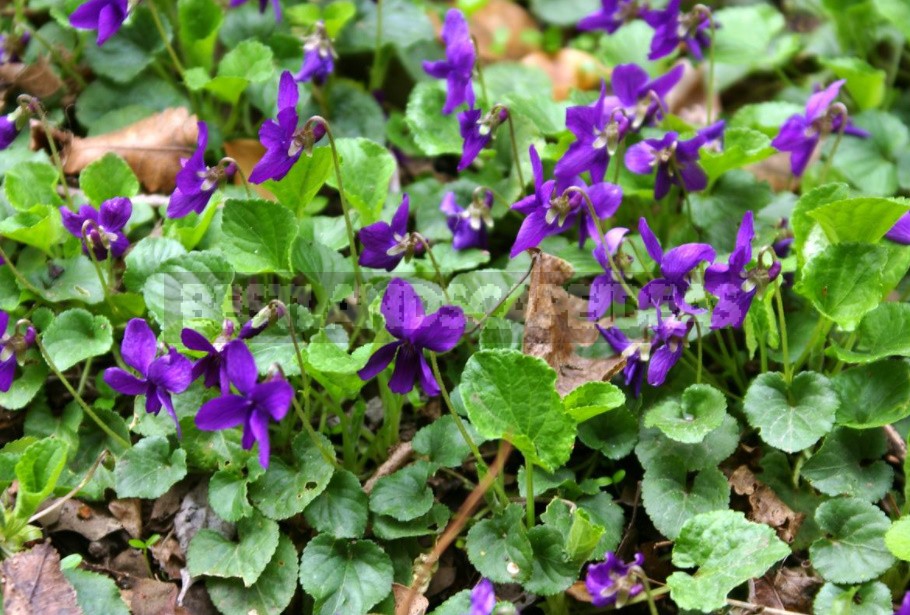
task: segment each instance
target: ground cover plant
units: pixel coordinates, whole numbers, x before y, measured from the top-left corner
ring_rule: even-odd
[[[379,1],[19,0],[0,9],[0,93],[0,260],[0,568],[6,612],[480,615],[515,613],[833,613],[910,615],[910,525],[906,457],[910,415],[910,128],[910,7],[902,0],[689,3],[678,0]]]

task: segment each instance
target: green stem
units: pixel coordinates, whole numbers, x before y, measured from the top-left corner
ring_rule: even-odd
[[[658,615],[658,611],[654,599],[654,594],[651,588],[650,583],[646,575],[642,574],[638,577],[642,582],[643,587],[650,614],[651,615]]]
[[[533,528],[535,523],[535,505],[534,494],[533,471],[534,464],[526,459],[525,462],[526,494],[526,515],[527,529],[529,530]]]
[[[370,73],[370,90],[373,91],[377,89],[382,85],[381,80],[381,65],[383,22],[383,4],[382,0],[376,0],[376,25],[373,62]]]
[[[784,363],[784,371],[785,379],[789,384],[792,380],[793,374],[789,356],[788,338],[786,322],[782,298],[782,285],[779,283],[775,293],[775,299],[778,315],[782,351]]]
[[[847,119],[846,114],[843,115],[841,125],[839,129],[833,146],[826,160],[825,165],[820,176],[819,183],[823,185],[826,181],[836,153],[841,142],[847,123]]]
[[[516,168],[517,175],[521,186],[521,194],[523,194],[526,186],[521,166],[517,144],[517,141],[511,111],[509,109],[507,122],[508,121],[511,145],[513,158]]]
[[[576,186],[571,186],[565,191],[581,194],[587,205],[588,210],[598,234],[598,238],[600,242],[600,246],[603,250],[614,277],[620,284],[623,289],[630,298],[636,296],[626,282],[624,277],[615,262],[613,255],[609,253],[601,225],[592,201],[586,192],[582,189]]]
[[[447,304],[452,303],[447,291],[447,285],[445,278],[433,253],[430,245],[426,238],[418,233],[416,234],[423,245],[434,269],[436,273],[438,281],[443,292],[444,297]]]
[[[77,388],[77,392],[82,396],[92,365],[93,357],[89,357],[84,364],[83,369]]]
[[[615,158],[616,162],[613,169],[612,183],[618,186],[620,169],[622,165],[626,145],[625,140],[622,140],[615,154],[611,158],[611,160]]]
[[[703,364],[703,353],[702,332],[701,325],[697,319],[693,319],[697,333],[697,349],[696,384],[701,384]]]
[[[480,60],[480,50],[476,38],[472,34],[471,39],[474,46],[476,59],[475,68],[478,76],[478,80],[480,84],[483,101],[485,107],[489,107],[489,98],[487,89]]]
[[[495,313],[516,290],[524,284],[533,271],[534,266],[538,258],[539,252],[535,252],[531,258],[531,262],[527,271],[509,290],[497,303],[490,311],[486,312],[480,320],[466,333],[469,336],[476,332],[491,315]]]
[[[154,0],[147,3],[157,30],[172,62],[175,68],[182,77],[185,72],[185,70],[170,42],[169,38],[162,22],[154,1]]]
[[[51,358],[39,336],[37,336],[35,341],[40,353],[51,370],[58,378],[77,403],[83,410],[99,427],[108,436],[126,449],[131,448],[131,443],[123,438],[109,427],[94,411],[83,399],[57,367]]]
[[[52,159],[60,176],[60,181],[63,188],[65,199],[70,209],[73,209],[74,205],[68,186],[62,161],[54,139],[48,126],[47,115],[42,106],[39,113],[39,120],[46,137],[51,153]]]
[[[800,354],[794,364],[794,372],[799,370],[802,366],[809,358],[811,354],[817,347],[820,341],[826,339],[829,332],[833,325],[833,321],[821,315],[816,325],[809,342]]]

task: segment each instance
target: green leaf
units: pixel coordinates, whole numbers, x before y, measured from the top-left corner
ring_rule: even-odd
[[[33,161],[23,161],[10,168],[4,176],[4,192],[9,203],[18,211],[27,211],[37,205],[47,205],[58,206],[62,204],[62,200],[58,194],[56,188],[59,179],[59,175],[55,167],[45,162]]]
[[[910,40],[910,7],[902,0],[872,0],[872,3],[878,12],[895,27],[899,29],[906,40]]]
[[[218,516],[229,522],[236,522],[245,517],[251,516],[253,509],[248,500],[248,486],[250,478],[233,469],[223,469],[214,473],[211,478],[208,487],[209,504]]]
[[[596,416],[620,407],[625,403],[625,396],[619,388],[609,383],[603,382],[590,382],[582,385],[569,392],[563,399],[564,411],[578,422],[586,421]]]
[[[564,540],[562,534],[554,528],[540,526],[532,528],[527,534],[533,550],[532,569],[530,577],[522,584],[526,589],[539,595],[548,596],[563,592],[577,579],[580,566],[571,561],[564,548]]]
[[[830,496],[847,495],[874,502],[882,498],[892,485],[894,470],[882,459],[887,449],[884,434],[876,430],[857,431],[846,428],[837,428],[827,436],[818,450],[802,467],[802,473],[818,491]]]
[[[720,426],[726,415],[726,399],[720,391],[708,385],[695,384],[688,387],[681,396],[668,399],[649,410],[645,417],[644,423],[645,427],[657,427],[670,438],[683,443],[692,444],[699,443],[712,431]]]
[[[890,356],[899,356],[910,357],[910,304],[899,302],[885,302],[864,316],[857,330],[857,342],[854,348],[848,350],[839,345],[833,345],[833,353],[841,360],[852,363],[866,363],[880,360]]]
[[[26,407],[34,398],[38,392],[44,388],[49,371],[48,367],[42,362],[29,364],[19,368],[21,370],[13,382],[9,390],[5,392],[0,392],[0,407],[9,410],[19,410]]]
[[[361,538],[365,532],[368,516],[368,497],[355,476],[347,470],[340,469],[335,471],[325,490],[305,508],[304,515],[308,523],[317,531],[327,533],[338,538]]]
[[[593,554],[598,556],[609,551],[615,551],[619,545],[624,534],[625,520],[622,507],[613,500],[607,493],[602,492],[597,494],[580,498],[576,502],[579,508],[587,513],[592,521],[606,530],[594,550]]]
[[[427,456],[431,464],[437,464],[444,467],[458,467],[470,453],[470,448],[452,416],[443,416],[417,431],[412,441],[413,448],[416,453]],[[464,421],[465,429],[476,444],[481,439],[471,424]]]
[[[382,44],[404,49],[421,41],[434,40],[433,27],[426,12],[420,7],[409,0],[384,0],[382,7],[382,28],[380,33]],[[347,51],[360,51],[373,50],[377,29],[377,6],[370,2],[360,2],[358,7],[359,19],[344,29],[336,42],[337,49]]]
[[[193,253],[175,257],[164,262],[155,273],[148,277],[143,287],[143,296],[149,311],[162,328],[181,325],[187,319],[207,319],[220,323],[223,316],[222,306],[235,273],[229,263],[218,253],[206,251],[194,251]]]
[[[815,541],[810,548],[810,557],[814,568],[829,582],[851,584],[873,580],[887,570],[894,562],[894,558],[885,546],[884,537],[891,525],[884,512],[872,504],[853,498],[839,498],[823,502],[816,511],[815,520],[826,536]]]
[[[727,508],[729,500],[729,487],[725,476],[716,468],[705,468],[692,475],[678,459],[664,457],[647,466],[642,483],[642,501],[648,514],[655,526],[663,535],[672,540],[676,539],[686,521],[700,514]]]
[[[841,243],[828,246],[806,264],[802,271],[802,276],[795,289],[811,301],[817,310],[834,321],[844,330],[853,331],[864,315],[878,306],[907,270],[910,253],[904,246],[856,243]]]
[[[102,46],[94,44],[95,33],[88,35],[92,40],[83,47],[87,61],[95,73],[118,83],[129,83],[147,67],[154,62],[156,54],[164,49],[165,45],[159,32],[149,9],[140,6],[133,10],[127,23]],[[170,25],[165,20],[163,24],[169,41],[171,37]]]
[[[219,64],[217,76],[240,78],[252,83],[262,82],[270,78],[274,70],[272,49],[258,40],[250,39],[241,42],[226,53]]]
[[[346,258],[337,252],[319,242],[299,236],[295,241],[291,251],[291,263],[294,271],[303,275],[311,283],[321,308],[326,308],[333,297],[344,296],[353,292],[354,286],[353,268],[350,259]]]
[[[270,560],[255,582],[247,588],[239,581],[232,579],[209,578],[206,582],[206,587],[214,605],[223,615],[247,615],[254,613],[261,615],[279,615],[284,612],[293,597],[297,587],[298,565],[297,553],[293,543],[287,535],[281,535],[278,539],[278,544]]]
[[[457,274],[449,283],[448,291],[453,303],[458,306],[462,307],[466,314],[479,318],[496,308],[495,315],[503,316],[519,297],[522,291],[522,284],[514,293],[509,294],[515,284],[519,282],[525,273],[525,269],[508,271],[492,269],[484,269]]]
[[[839,400],[830,381],[820,374],[812,372],[800,372],[788,386],[782,374],[774,372],[761,374],[754,380],[747,391],[743,404],[743,409],[751,425],[759,430],[762,440],[779,449],[791,453],[803,450],[816,442],[832,428]]]
[[[53,362],[60,371],[64,371],[86,359],[107,353],[111,348],[113,341],[111,324],[106,317],[100,315],[94,316],[82,308],[74,308],[61,313],[55,318],[42,336],[45,347]]]
[[[870,132],[872,136],[865,138],[844,137],[833,160],[832,169],[848,180],[865,195],[874,196],[891,196],[897,192],[898,186],[896,163],[897,155],[905,150],[910,139],[910,129],[895,115],[879,111],[867,111],[853,117],[855,125]]]
[[[590,559],[605,534],[605,528],[593,521],[589,512],[583,508],[571,506],[564,499],[554,498],[550,503],[541,518],[547,527],[551,527],[559,532],[565,545],[565,554],[575,566],[575,575],[582,564]]]
[[[523,333],[523,326],[519,323],[504,318],[496,317],[489,317],[480,332],[480,350],[487,350],[506,349],[517,350],[521,349]]]
[[[874,67],[864,60],[856,57],[844,57],[829,59],[821,58],[822,65],[829,69],[840,79],[846,79],[846,90],[862,111],[879,107],[883,102],[886,90],[886,79],[887,75],[885,71]]]
[[[113,579],[105,575],[92,572],[78,568],[68,568],[62,570],[63,575],[76,591],[77,602],[83,613],[104,613],[108,615],[129,615],[130,611],[122,597],[119,589]]]
[[[332,158],[330,148],[326,146],[313,149],[312,155],[302,155],[284,178],[279,181],[269,180],[263,183],[263,187],[273,193],[282,205],[299,215],[313,199],[324,184],[332,172]]]
[[[672,598],[680,608],[707,612],[726,607],[726,598],[730,591],[748,580],[761,576],[773,565],[790,554],[790,548],[777,537],[773,529],[767,525],[749,522],[741,512],[725,510],[701,514],[691,519],[682,527],[673,549],[672,559],[675,566],[686,568],[698,567],[698,572],[691,574],[680,571],[674,572],[667,580]]]
[[[60,439],[44,439],[32,444],[24,451],[14,467],[15,476],[18,481],[18,490],[12,515],[23,524],[35,513],[40,505],[53,491],[67,460],[67,444]]]
[[[177,5],[178,13],[179,37],[185,60],[188,64],[202,66],[208,71],[212,68],[214,50],[218,32],[224,17],[224,12],[214,0],[178,0]]]
[[[453,513],[445,504],[435,503],[428,512],[415,519],[407,521],[400,521],[392,517],[383,515],[375,515],[372,519],[372,530],[376,537],[383,540],[395,540],[425,536],[433,536],[441,534]]]
[[[578,438],[587,447],[599,451],[609,459],[618,460],[626,456],[634,449],[639,437],[639,420],[625,407],[621,407],[583,422],[578,425]]]
[[[834,201],[814,209],[807,214],[820,224],[831,243],[850,242],[858,242],[873,243],[881,239],[910,208],[910,200],[896,198],[859,197]]]
[[[186,451],[180,447],[171,452],[167,438],[159,436],[142,439],[118,459],[114,470],[115,488],[120,498],[134,497],[154,499],[160,496],[187,474]]]
[[[575,440],[576,423],[563,409],[561,400],[555,388],[556,373],[542,360],[516,351],[480,351],[471,356],[464,370],[460,387],[462,398],[470,420],[480,434],[489,439],[507,439],[520,450],[527,460],[551,472],[568,460]]]
[[[466,547],[469,560],[482,575],[497,583],[508,583],[523,582],[528,579],[533,569],[533,547],[522,522],[523,510],[519,505],[511,504],[504,512],[474,524],[468,533]]]
[[[237,525],[237,541],[229,540],[216,531],[209,529],[202,529],[191,540],[187,554],[187,568],[193,576],[205,575],[223,578],[240,578],[247,589],[251,588],[264,571],[276,552],[279,542],[279,528],[277,523],[255,512],[251,516],[241,519]]]
[[[388,150],[377,143],[364,138],[338,138],[336,144],[341,160],[341,172],[345,195],[349,203],[360,215],[361,223],[365,225],[378,221],[389,190],[390,181],[396,170],[396,164],[394,158]],[[328,185],[337,189],[337,181],[334,175],[330,175],[327,181]]]
[[[385,143],[385,118],[383,109],[372,95],[358,82],[341,78],[335,78],[330,82],[330,86],[326,91],[326,105],[331,111],[330,119],[333,132],[336,139],[363,137],[377,143]],[[311,98],[309,104],[304,108],[302,118],[322,114],[323,110],[317,103],[315,99]],[[385,11],[391,10],[385,7]]]
[[[816,595],[813,604],[813,614],[818,615],[893,615],[891,592],[884,583],[876,581],[864,584],[858,587],[843,587],[830,583],[825,583]]]
[[[904,516],[893,522],[885,535],[884,540],[889,551],[896,557],[905,561],[910,561],[910,516]]]
[[[103,202],[114,197],[121,197],[132,198],[139,193],[139,182],[135,174],[123,158],[114,153],[109,153],[84,168],[79,175],[79,182],[80,188],[92,204],[97,207]]]
[[[428,512],[432,506],[434,499],[433,494],[427,483],[430,473],[430,469],[427,463],[416,463],[381,478],[377,481],[370,495],[369,506],[370,510],[375,513],[390,516],[401,521],[410,521]]]
[[[434,80],[420,82],[411,90],[406,110],[405,121],[416,144],[427,156],[437,156],[443,154],[461,154],[463,143],[458,122],[455,114],[445,115],[441,113],[446,97],[445,83]]]
[[[700,164],[703,168],[712,182],[728,171],[741,168],[761,161],[774,154],[776,150],[770,146],[771,139],[761,132],[747,128],[730,128],[725,131],[723,151],[718,152],[706,150],[701,154]]]
[[[290,249],[298,230],[295,214],[282,205],[262,200],[239,200],[231,199],[226,202],[224,209],[222,227],[224,246],[223,253],[238,272],[249,274],[268,272],[284,276],[288,275]]]
[[[0,221],[0,234],[4,237],[39,249],[47,254],[52,254],[51,247],[58,243],[63,237],[63,228],[59,211],[56,206],[44,205],[37,205]]]
[[[364,615],[391,592],[393,569],[390,557],[372,541],[340,539],[321,533],[309,542],[303,552],[300,564],[300,582],[304,590],[316,600],[314,615],[335,615],[341,613],[353,615]]]
[[[737,128],[748,128],[759,131],[772,138],[778,134],[781,125],[790,117],[804,112],[804,107],[795,103],[780,101],[768,101],[745,105],[737,110],[728,125],[728,129]]]
[[[126,270],[123,276],[124,285],[133,292],[141,292],[146,279],[155,272],[162,263],[174,257],[186,254],[186,250],[181,243],[175,240],[159,237],[146,237],[136,243],[124,258]]]
[[[250,497],[259,510],[268,517],[277,520],[286,519],[303,511],[327,486],[334,470],[334,466],[322,456],[321,452],[306,432],[297,435],[292,442],[294,465],[290,466],[281,457],[272,459],[266,472],[250,485]],[[323,448],[333,450],[330,442],[323,436],[319,435]]]
[[[800,267],[828,245],[827,237],[818,224],[811,216],[811,212],[825,205],[847,199],[850,195],[847,184],[827,184],[815,188],[803,194],[795,204],[790,222],[794,236],[793,248]]]
[[[879,361],[875,363],[857,366],[846,370],[832,378],[832,382],[841,400],[835,419],[838,424],[858,429],[867,429],[887,425],[898,421],[910,415],[910,365],[905,361]]]

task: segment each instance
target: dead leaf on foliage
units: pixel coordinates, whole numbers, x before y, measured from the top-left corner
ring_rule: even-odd
[[[8,615],[32,615],[36,613],[52,613],[56,615],[82,615],[83,612],[78,605],[75,590],[61,573],[59,555],[49,542],[44,542],[27,551],[17,554],[0,564],[0,572],[3,578],[3,610]]]
[[[153,575],[148,561],[145,556],[140,550],[130,547],[117,554],[107,565],[108,570],[120,576],[126,576],[134,578],[151,578]]]
[[[265,153],[265,148],[258,140],[252,139],[236,139],[224,142],[223,145],[226,155],[235,161],[245,177],[249,177],[253,169]],[[271,200],[276,200],[270,191],[257,184],[251,184],[251,186],[256,193],[263,198]],[[234,174],[234,184],[242,184],[242,180],[239,174]]]
[[[535,19],[522,6],[507,0],[490,0],[484,7],[472,14],[469,20],[470,29],[477,42],[480,59],[485,62],[504,60],[517,60],[535,50],[535,46],[525,40],[521,33],[527,30],[538,31],[539,27]]]
[[[688,123],[697,126],[705,126],[708,122],[706,104],[707,99],[706,76],[704,64],[696,68],[687,60],[683,60],[679,62],[683,67],[683,74],[679,82],[667,95],[665,99],[669,112],[678,116]],[[721,99],[715,90],[713,97],[712,119],[716,120],[720,116],[721,108]]]
[[[610,71],[592,55],[580,50],[564,48],[552,56],[540,51],[533,52],[523,57],[521,63],[541,70],[549,76],[553,84],[553,97],[558,101],[565,100],[572,89],[588,90],[599,89],[602,79],[609,80]]]
[[[608,381],[625,366],[625,358],[620,356],[604,358],[590,358],[579,356],[575,349],[576,345],[589,346],[600,340],[600,334],[592,322],[586,318],[587,306],[584,299],[570,295],[563,287],[572,277],[573,269],[569,263],[554,256],[541,252],[537,258],[531,273],[525,318],[523,353],[544,359],[557,373],[556,388],[562,396],[583,384],[592,381]]]
[[[189,157],[195,149],[198,131],[196,116],[190,114],[186,108],[176,107],[167,109],[116,131],[86,138],[78,137],[67,131],[51,130],[60,151],[65,174],[76,175],[89,164],[111,152],[118,154],[126,160],[145,189],[150,192],[171,192],[175,186],[175,178],[181,167],[180,159]],[[47,138],[39,122],[33,121],[31,125],[31,149],[39,149],[47,147]]]
[[[100,540],[106,536],[124,529],[123,525],[114,517],[105,511],[96,509],[78,500],[70,499],[55,511],[40,519],[38,523],[51,533],[69,531],[77,533],[93,542]],[[56,500],[48,502],[49,506]]]
[[[760,481],[747,466],[743,465],[735,470],[728,480],[731,486],[737,494],[748,496],[750,507],[748,518],[756,522],[766,524],[774,528],[780,538],[788,543],[792,543],[805,517],[804,513],[796,513],[780,499],[772,489]]]
[[[130,608],[133,615],[175,615],[179,612],[187,612],[177,606],[177,597],[179,590],[176,584],[162,582],[151,578],[136,579],[131,588],[121,592],[125,600],[130,604]]]
[[[749,602],[756,605],[771,608],[804,613],[812,612],[812,605],[814,596],[817,590],[823,583],[821,579],[809,575],[805,568],[781,568],[769,572],[762,577],[750,583]]]
[[[186,565],[185,554],[178,541],[172,536],[168,536],[158,542],[150,548],[153,556],[160,566],[168,575],[172,579],[181,579],[181,569]]]
[[[207,481],[203,481],[186,494],[174,519],[174,531],[179,544],[184,553],[187,552],[190,541],[200,529],[211,529],[221,534],[226,538],[233,539],[236,530],[234,525],[224,521],[213,511],[208,502],[208,485]]]
[[[136,498],[125,498],[111,501],[107,506],[110,511],[132,538],[142,538],[142,532],[141,500]]]
[[[17,62],[10,62],[0,65],[0,90],[4,98],[7,91],[19,91],[40,98],[48,98],[58,91],[63,86],[63,82],[50,66],[47,57],[40,57],[34,63],[28,64]]]
[[[751,172],[758,180],[767,182],[775,192],[785,191],[793,189],[794,177],[791,170],[789,153],[783,152],[778,152],[759,162],[745,167],[746,171]],[[810,159],[813,163],[820,158],[820,149],[816,149]]]
[[[395,601],[395,615],[425,615],[429,606],[429,601],[424,595],[416,592],[411,593],[411,589],[407,586],[396,583],[393,583],[392,587]]]

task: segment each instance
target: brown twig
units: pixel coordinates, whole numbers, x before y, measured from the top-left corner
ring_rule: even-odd
[[[413,453],[411,442],[402,442],[394,448],[389,456],[366,482],[363,487],[363,491],[370,494],[376,483],[379,479],[392,473],[401,468],[407,461]]]
[[[892,425],[886,425],[883,428],[889,448],[894,455],[903,463],[906,457],[908,448],[906,442]]]

